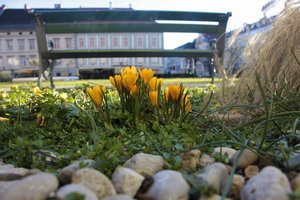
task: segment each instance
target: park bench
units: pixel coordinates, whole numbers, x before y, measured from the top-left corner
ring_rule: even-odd
[[[225,32],[228,19],[232,13],[185,12],[177,11],[149,11],[127,10],[110,10],[100,11],[96,9],[89,9],[85,10],[75,9],[36,9],[31,11],[35,18],[35,28],[38,46],[40,62],[39,81],[44,69],[47,68],[52,64],[48,60],[67,58],[81,58],[104,57],[193,57],[197,58],[202,57],[213,58],[216,52],[219,59],[222,61],[224,52],[225,42]],[[116,33],[118,32],[124,32],[128,33],[133,32],[171,32],[194,33],[199,33],[214,34],[217,39],[215,49],[204,50],[194,49],[176,49],[172,50],[162,49],[87,49],[61,50],[49,50],[47,45],[46,34],[83,33]],[[144,23],[147,21],[153,21],[158,20],[171,21],[168,23]],[[195,23],[186,24],[182,21],[190,21]],[[216,22],[213,24],[204,23],[202,22]]]

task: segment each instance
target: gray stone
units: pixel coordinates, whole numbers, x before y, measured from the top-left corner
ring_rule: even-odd
[[[60,181],[64,184],[67,184],[71,182],[72,177],[73,173],[80,169],[80,166],[83,165],[86,167],[92,168],[95,162],[92,160],[84,160],[82,161],[77,161],[71,164],[66,167],[65,167],[60,171],[59,176],[58,175]]]
[[[112,175],[112,179],[113,185],[114,185],[117,192],[118,193],[129,195],[129,196],[134,197],[141,185],[144,179],[144,177],[132,169],[123,167],[118,167],[114,172]]]
[[[300,153],[295,153],[291,155],[287,162],[286,164],[285,162],[285,167],[290,170],[298,168],[300,165]]]
[[[130,196],[126,195],[114,195],[112,196],[106,197],[102,200],[132,200],[134,199]]]
[[[243,169],[250,165],[255,163],[256,162],[258,158],[257,154],[256,154],[250,150],[248,149],[244,149],[244,151],[243,151],[241,156],[239,158],[237,166],[238,168]],[[232,165],[238,155],[240,151],[236,152],[233,156],[231,160],[230,158],[230,162]]]
[[[33,175],[41,173],[43,173],[41,170],[37,169],[32,169],[28,170],[28,171],[26,175],[27,176]]]
[[[24,176],[18,174],[10,173],[0,173],[0,181],[10,181],[22,179]]]
[[[292,190],[293,189],[295,191],[300,189],[300,174],[298,174],[295,178],[294,177],[290,183],[291,183]]]
[[[228,158],[229,160],[232,159],[233,155],[237,152],[235,149],[227,147],[216,147],[213,151],[213,155],[219,153],[221,154],[222,152],[222,156],[226,154],[228,155]]]
[[[94,169],[89,168],[85,168],[77,171],[73,174],[72,179],[72,183],[77,184],[81,184],[88,188],[96,194],[99,199],[116,194],[115,188],[114,187],[110,180],[104,175],[100,172]]]
[[[200,159],[199,162],[198,166],[201,167],[205,167],[215,162],[215,159],[206,154],[203,154]]]
[[[214,195],[207,197],[202,197],[198,199],[200,200],[222,200],[222,197],[220,195],[214,194]],[[230,198],[226,198],[223,200],[232,200]]]
[[[182,154],[182,161],[181,166],[183,169],[187,169],[196,170],[198,165],[199,165],[199,160],[201,155],[201,151],[196,149],[197,150],[191,150],[190,152],[186,152]]]
[[[208,182],[208,184],[215,188],[218,193],[222,190],[222,188],[225,183],[228,176],[228,174],[226,166],[224,164],[217,162],[216,162],[204,168],[204,173],[197,174],[196,176],[199,178],[201,178]]]
[[[259,173],[259,169],[258,166],[254,165],[250,165],[248,166],[244,169],[244,173],[245,177],[250,178],[251,178]]]
[[[143,175],[150,175],[150,176],[163,169],[164,163],[164,161],[162,157],[161,156],[148,154],[142,153],[138,153],[124,163],[124,167],[127,167],[133,169],[137,172]]]
[[[153,176],[154,180],[154,182],[145,195],[147,197],[156,200],[187,200],[188,198],[188,193],[190,188],[189,186],[183,177],[182,174],[176,171],[170,170],[164,170],[157,173]]]
[[[229,195],[231,197],[234,199],[240,199],[241,195],[240,195],[242,187],[244,186],[245,182],[245,180],[243,176],[236,174],[234,174],[231,185],[231,187]]]
[[[4,165],[0,165],[0,170],[5,170],[9,169],[14,168],[14,165],[10,164],[2,164]]]
[[[64,200],[67,196],[68,195],[72,193],[76,193],[80,194],[84,196],[84,200],[98,200],[97,195],[94,193],[89,189],[82,185],[76,184],[69,184],[62,187],[57,191],[56,196],[59,199]]]
[[[289,199],[289,195],[291,192],[291,188],[288,180],[286,176],[278,169],[272,166],[268,166],[263,169],[260,173],[250,179],[243,188],[241,192],[241,198],[244,200],[262,200],[260,199],[267,200],[287,200]]]
[[[0,169],[0,174],[17,174],[23,176],[25,176],[28,172],[29,170],[25,168],[11,168],[10,167],[6,168]]]
[[[58,182],[57,178],[53,175],[48,173],[40,173],[42,174],[38,174],[26,177],[21,180],[16,181],[2,182],[0,184],[0,194],[1,200],[45,200],[50,194],[56,190],[58,186]]]

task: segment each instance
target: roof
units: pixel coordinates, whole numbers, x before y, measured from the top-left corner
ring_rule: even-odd
[[[24,9],[5,9],[1,7],[0,12],[0,30],[6,30],[4,31],[14,30],[34,30],[34,18],[32,14],[31,15],[30,10]],[[62,8],[58,9],[52,8],[43,8],[41,9],[37,8],[37,10],[52,11],[58,10],[61,11],[75,10],[82,11],[87,11],[91,10],[98,11],[107,11],[111,10],[118,11],[125,11],[134,10],[131,8],[80,8],[76,8],[66,9]]]
[[[174,49],[195,49],[195,41],[191,42],[189,42],[182,45]]]
[[[3,30],[3,29],[8,30],[19,29],[17,30],[24,29],[34,29],[34,20],[33,16],[29,14],[27,10],[23,9],[5,9],[0,16],[0,29]]]

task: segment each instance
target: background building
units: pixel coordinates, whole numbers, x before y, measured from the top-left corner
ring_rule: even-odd
[[[0,71],[11,72],[12,77],[23,76],[37,76],[38,66],[38,52],[34,26],[34,18],[29,13],[26,4],[23,9],[6,9],[3,4],[0,8]],[[47,39],[49,43],[49,48],[64,50],[67,49],[164,49],[163,33],[90,33],[88,34],[47,34]],[[164,73],[164,58],[153,57],[151,58],[90,58],[68,59],[55,60],[54,76],[78,76],[79,74],[85,78],[95,78],[119,72],[120,68],[130,65],[134,65],[142,68],[146,67],[152,69],[158,73]],[[113,10],[130,10],[133,8],[110,8],[78,8],[78,10],[90,9],[102,11]],[[54,9],[61,9],[60,5],[56,4]]]
[[[189,58],[175,57],[173,58],[166,58],[166,68],[165,72],[168,74],[187,74],[190,76],[207,77],[211,76],[211,71],[212,60],[209,58]],[[206,50],[210,50],[214,48],[214,43],[215,45],[216,38],[214,35],[206,34],[199,34],[198,37],[193,40],[193,42],[189,42],[178,47],[175,49],[191,49]]]
[[[265,16],[257,22],[250,24],[244,24],[244,26],[236,30],[226,33],[226,46],[224,54],[224,65],[229,74],[236,73],[242,66],[243,68],[244,63],[249,56],[250,50],[254,50],[252,48],[254,44],[260,41],[260,36],[264,33],[272,28],[272,25],[277,16],[268,17]],[[212,73],[211,70],[212,60],[208,58],[180,58],[177,57],[173,58],[166,58],[166,66],[165,73],[172,74],[188,74],[192,76],[205,77],[210,77]],[[175,49],[192,49],[209,50],[214,49],[214,46],[217,39],[214,35],[206,34],[199,34],[198,38],[195,38],[193,42],[189,42],[178,47]]]
[[[226,33],[226,37],[225,60],[225,66],[230,74],[235,73],[241,68],[242,68],[247,59],[252,59],[251,52],[255,50],[253,48],[257,42],[261,41],[262,34],[272,29],[272,25],[277,16],[273,16],[268,18],[264,17],[257,22],[250,24],[244,24],[244,26],[239,29]]]

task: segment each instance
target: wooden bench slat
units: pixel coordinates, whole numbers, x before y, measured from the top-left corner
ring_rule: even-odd
[[[175,50],[153,49],[115,49],[99,50],[97,49],[93,50],[87,49],[84,49],[80,50],[54,50],[42,53],[43,56],[51,59],[72,58],[80,58],[103,57],[213,57],[214,52],[211,50]]]
[[[134,20],[132,21],[145,20],[147,21],[152,20],[173,20],[196,21],[218,21],[222,18],[227,18],[231,16],[231,13],[221,13],[199,12],[193,12],[171,11],[155,11],[119,10],[108,10],[86,9],[88,10],[68,9],[51,10],[43,9],[35,9],[33,12],[37,14],[41,13],[47,23],[62,23],[83,21],[106,20]]]

